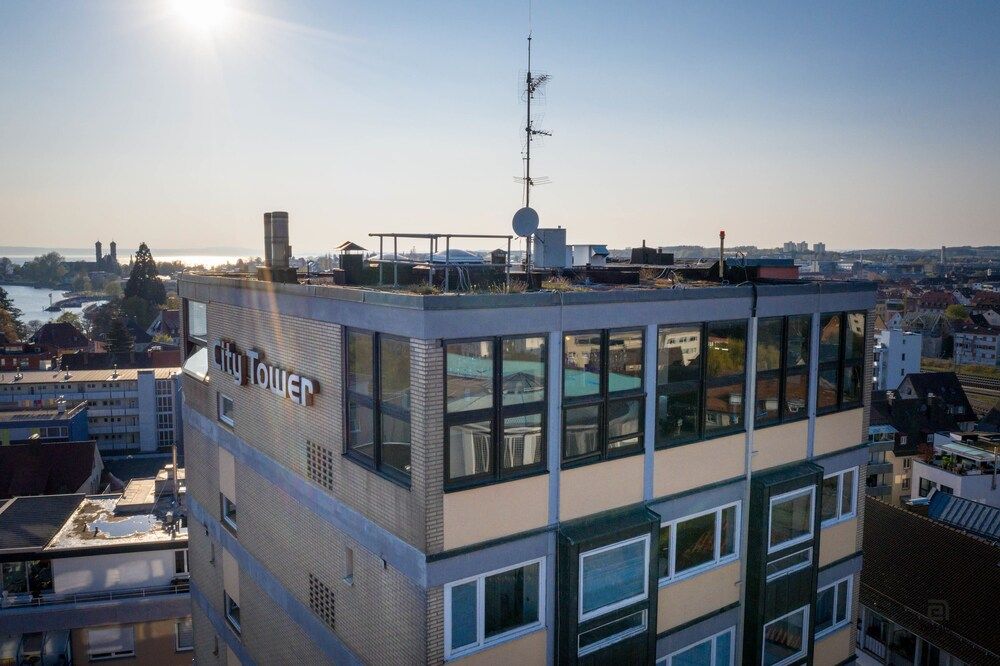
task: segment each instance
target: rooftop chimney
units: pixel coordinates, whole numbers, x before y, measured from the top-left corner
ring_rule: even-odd
[[[259,280],[265,281],[293,283],[297,282],[297,272],[289,266],[291,251],[289,240],[288,213],[280,211],[264,213],[264,251],[265,267],[258,268],[257,275]]]

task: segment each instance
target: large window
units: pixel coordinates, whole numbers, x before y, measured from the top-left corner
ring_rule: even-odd
[[[860,406],[863,380],[863,363],[865,351],[866,316],[864,312],[822,314],[820,321],[819,373],[817,395],[817,411],[821,413],[853,408]]]
[[[184,303],[185,309],[185,338],[184,342],[185,360],[183,367],[184,372],[202,381],[207,380],[209,365],[207,338],[207,309],[206,304],[185,299]]]
[[[763,632],[764,639],[762,661],[763,666],[782,666],[800,659],[806,654],[807,648],[806,632],[808,625],[808,607],[803,607],[770,622],[765,625]]]
[[[581,553],[580,562],[579,620],[583,622],[648,598],[649,535],[644,535],[629,540]]]
[[[847,625],[849,617],[852,582],[852,577],[846,577],[833,584],[818,590],[816,601],[816,609],[814,621],[814,632],[817,637],[830,633]]]
[[[742,320],[662,327],[658,331],[657,365],[657,383],[656,446],[661,447],[682,444],[705,437],[741,431],[744,427],[744,393],[746,350],[746,323]]]
[[[51,560],[31,560],[29,561],[21,561],[7,562],[0,564],[0,574],[2,574],[2,592],[9,596],[30,595],[36,596],[52,592],[53,587]]]
[[[805,418],[809,415],[807,405],[809,377],[811,329],[812,315],[797,315],[786,317],[761,318],[758,323],[756,358],[755,428]]]
[[[643,331],[639,329],[620,331],[596,331],[564,335],[563,364],[563,462],[571,464],[591,462],[641,451],[643,447],[644,405],[643,380]]]
[[[856,512],[857,492],[857,478],[858,468],[855,467],[824,477],[821,489],[821,499],[820,503],[821,521],[824,526],[855,517]]]
[[[408,340],[381,334],[347,329],[346,338],[346,360],[347,431],[346,452],[350,458],[400,481],[408,482],[410,477],[411,447],[410,414],[410,346]]]
[[[739,505],[735,503],[723,507],[662,524],[660,529],[658,549],[658,576],[662,583],[699,572],[735,560],[738,556],[739,520]]]
[[[543,558],[445,585],[445,658],[453,658],[508,639],[543,626],[545,614],[544,605],[545,563]]]
[[[90,661],[99,661],[135,656],[134,641],[134,629],[132,625],[119,625],[87,629],[87,645],[88,657]]]
[[[457,488],[539,472],[545,470],[545,450],[546,358],[547,348],[545,336],[518,336],[446,343],[446,360],[445,476],[447,487]]]
[[[735,633],[735,628],[731,628],[675,652],[657,661],[657,666],[731,666],[734,662],[734,652],[733,648]]]
[[[782,549],[811,539],[813,534],[814,506],[815,488],[811,486],[770,498],[768,553],[778,551]]]

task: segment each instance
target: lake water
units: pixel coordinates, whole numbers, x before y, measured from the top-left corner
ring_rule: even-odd
[[[50,306],[50,295],[53,303],[65,297],[68,292],[56,289],[40,289],[26,286],[6,285],[0,285],[10,296],[15,306],[23,311],[22,322],[26,324],[30,321],[35,320],[46,322],[57,318],[64,312],[73,312],[79,315],[84,308],[68,308],[55,312],[48,312],[44,309]]]

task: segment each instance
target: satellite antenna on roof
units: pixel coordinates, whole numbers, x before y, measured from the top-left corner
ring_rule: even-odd
[[[527,39],[527,71],[525,79],[525,97],[527,108],[525,131],[526,139],[524,154],[524,177],[516,179],[524,185],[523,199],[525,206],[516,212],[513,219],[513,228],[516,235],[526,238],[526,252],[525,265],[526,277],[530,274],[532,236],[538,227],[539,219],[537,212],[530,207],[531,187],[549,182],[547,177],[532,177],[530,168],[531,154],[531,144],[535,136],[551,136],[551,132],[534,128],[531,112],[532,99],[550,78],[547,74],[533,75],[531,71],[531,44],[532,38],[530,26],[530,1],[529,4],[529,31]]]

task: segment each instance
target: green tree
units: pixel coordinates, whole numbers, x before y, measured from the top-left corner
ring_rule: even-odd
[[[112,320],[110,328],[106,338],[106,345],[109,352],[116,353],[126,353],[131,351],[134,343],[134,338],[126,326],[124,319],[119,316]]]
[[[155,318],[159,310],[156,306],[138,296],[132,296],[123,298],[120,305],[120,312],[127,317],[132,319],[143,328],[148,327]]]
[[[166,299],[166,292],[162,282],[159,278],[156,264],[146,243],[141,243],[136,253],[129,278],[126,284],[124,293],[126,297],[136,297],[141,298],[153,305],[162,305]]]
[[[51,252],[24,263],[21,267],[19,273],[21,278],[42,286],[53,287],[59,286],[67,273],[64,258],[58,252]]]
[[[57,323],[68,323],[75,327],[78,331],[84,332],[83,322],[80,316],[73,312],[69,311],[65,311],[58,317],[54,320]]]
[[[23,339],[27,334],[26,328],[22,322],[23,312],[18,308],[14,304],[8,293],[0,286],[0,310],[2,330],[9,339],[16,340]]]
[[[110,299],[115,300],[121,298],[123,292],[120,284],[117,280],[113,279],[106,282],[104,286],[104,291]]]
[[[954,304],[947,307],[944,313],[945,318],[954,321],[963,321],[967,319],[969,315],[967,308],[960,304]]]
[[[73,290],[79,292],[89,292],[92,288],[91,282],[88,276],[84,273],[79,273],[73,280],[71,284]]]

